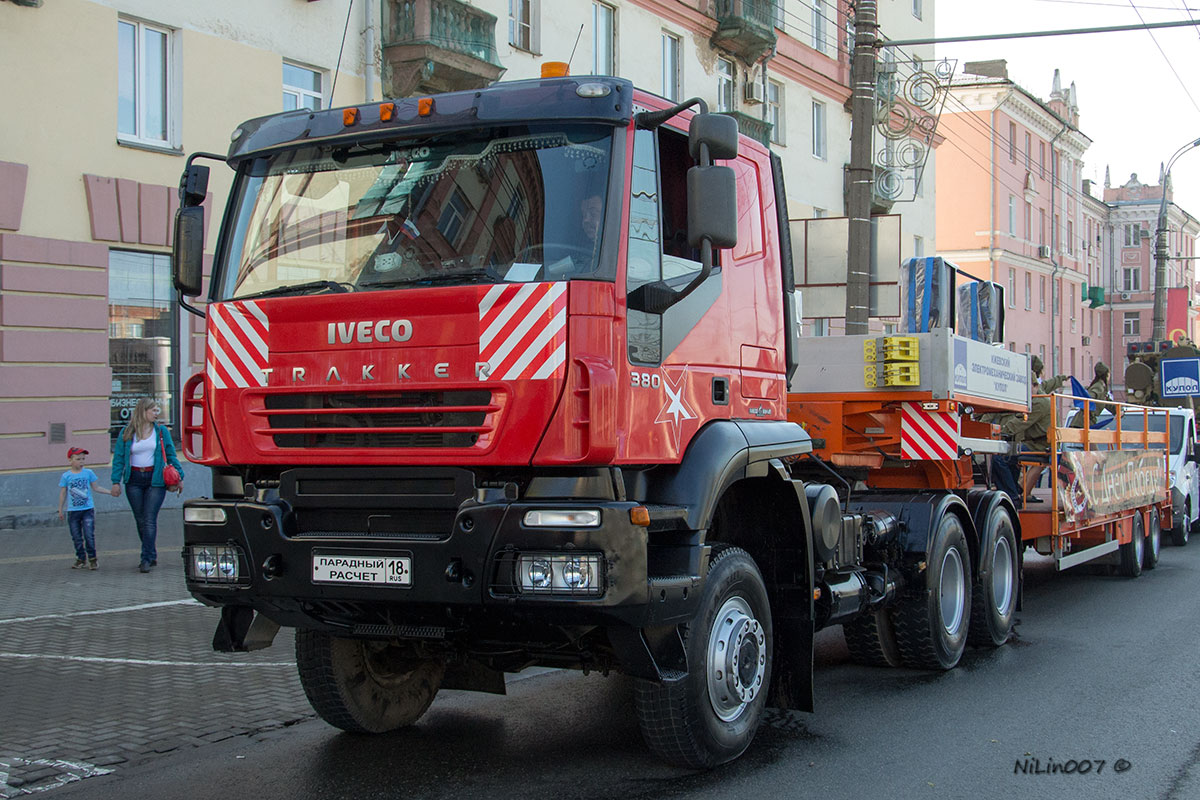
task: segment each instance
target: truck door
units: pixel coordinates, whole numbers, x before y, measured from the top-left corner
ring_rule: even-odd
[[[737,365],[730,352],[739,352],[739,345],[728,336],[729,308],[723,293],[722,251],[715,251],[711,277],[683,300],[661,313],[628,310],[626,320],[628,380],[624,388],[630,400],[622,406],[626,423],[622,457],[629,460],[677,461],[693,434],[709,419],[728,416],[728,395],[731,389],[729,364]],[[637,130],[634,138],[626,267],[626,292],[661,279],[678,289],[687,285],[701,268],[699,252],[688,245],[686,172],[692,165],[685,134],[663,126],[655,130]]]

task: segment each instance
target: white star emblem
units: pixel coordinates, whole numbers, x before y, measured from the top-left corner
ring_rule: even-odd
[[[663,388],[667,395],[667,400],[655,420],[656,424],[665,423],[669,425],[672,432],[675,448],[679,448],[681,420],[692,420],[697,418],[697,414],[689,405],[683,395],[683,386],[686,375],[682,370],[673,377],[664,370],[663,375]]]

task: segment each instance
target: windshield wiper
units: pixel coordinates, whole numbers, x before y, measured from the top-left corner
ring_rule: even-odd
[[[361,282],[358,284],[359,288],[396,286],[405,285],[435,285],[459,282],[465,279],[477,279],[486,278],[488,282],[493,283],[501,282],[501,277],[487,268],[426,275],[417,277],[400,277]]]
[[[317,280],[293,285],[281,286],[255,293],[234,298],[240,300],[259,298],[271,296],[280,296],[284,295],[313,293],[317,290],[322,290],[332,293],[345,293],[353,290],[353,285],[329,280]]]

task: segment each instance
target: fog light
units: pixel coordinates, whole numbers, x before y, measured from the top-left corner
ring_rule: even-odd
[[[226,550],[219,555],[217,562],[217,566],[223,577],[231,579],[236,579],[238,572],[238,561],[236,553],[229,550]]]
[[[539,509],[527,511],[523,519],[525,525],[529,527],[599,527],[601,518],[599,509]]]
[[[209,550],[205,548],[197,550],[193,550],[193,562],[194,574],[198,577],[211,577],[215,575],[217,567],[215,555]]]
[[[227,518],[225,510],[219,507],[185,507],[184,512],[184,521],[187,523],[195,523],[222,524],[226,522]]]
[[[592,575],[590,565],[582,559],[575,558],[568,560],[564,563],[562,571],[563,583],[571,590],[587,589],[591,583]]]
[[[553,573],[551,565],[548,560],[540,559],[529,559],[527,573],[528,577],[529,587],[533,589],[546,589],[550,588],[553,582]]]

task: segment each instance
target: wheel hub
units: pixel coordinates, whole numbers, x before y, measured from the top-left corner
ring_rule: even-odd
[[[1007,538],[1001,536],[997,538],[992,560],[992,586],[994,607],[1002,614],[1007,613],[1013,597],[1014,582],[1013,577],[1013,555]]]
[[[965,574],[963,564],[957,549],[949,548],[943,559],[939,584],[939,598],[942,623],[947,633],[952,636],[959,634],[964,618],[963,608],[965,597]]]
[[[744,598],[734,597],[725,602],[716,616],[709,639],[708,648],[707,678],[710,700],[717,716],[727,722],[737,718],[762,690],[766,667],[766,635]]]

